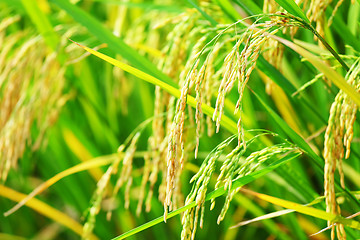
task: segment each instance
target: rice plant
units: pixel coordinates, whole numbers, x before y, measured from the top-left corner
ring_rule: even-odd
[[[144,1],[84,0],[0,0],[0,211],[0,239],[300,239],[360,239],[359,125],[356,118],[360,101],[359,19],[360,1],[228,0]]]

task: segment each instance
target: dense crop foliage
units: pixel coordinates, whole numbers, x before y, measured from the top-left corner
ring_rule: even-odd
[[[164,1],[90,0],[0,0],[0,211],[0,239],[283,239],[360,239],[360,233],[360,164],[358,107],[360,103],[360,48],[359,29],[360,1],[280,0]]]

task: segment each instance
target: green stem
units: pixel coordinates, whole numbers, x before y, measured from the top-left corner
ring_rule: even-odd
[[[331,53],[335,58],[342,66],[346,71],[347,73],[350,69],[347,65],[336,52],[326,41],[316,30],[311,24],[307,22],[300,18],[294,16],[290,16],[290,18],[295,20],[299,22],[306,28],[310,30],[322,43]],[[280,15],[278,16],[282,16],[284,15]],[[289,17],[288,15],[287,17]]]
[[[332,54],[336,59],[343,67],[346,71],[347,73],[350,69],[347,65],[336,52],[325,40],[311,25],[311,30],[322,43]]]

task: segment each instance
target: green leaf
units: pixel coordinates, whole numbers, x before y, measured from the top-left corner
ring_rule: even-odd
[[[261,97],[253,91],[252,90],[253,93],[269,114],[275,121],[279,126],[290,138],[294,143],[310,156],[313,161],[318,168],[318,170],[323,171],[324,162],[322,158],[316,154],[303,138],[299,135],[291,128],[289,126],[275,111],[271,109],[265,101],[263,101]],[[343,189],[340,185],[339,181],[335,181],[336,186],[345,191],[348,197],[349,196],[359,207],[360,205],[360,204],[353,194],[352,195],[348,189],[348,188]]]
[[[342,19],[342,17],[337,15],[335,15],[332,25],[336,31],[339,35],[338,36],[343,39],[344,42],[354,48],[355,50],[360,51],[360,43],[357,36],[352,33]],[[326,11],[329,15],[332,14],[332,9],[328,7],[326,10]],[[350,21],[356,23],[356,26],[358,21]]]
[[[26,11],[22,3],[21,4],[21,0],[0,0],[0,3],[4,3],[8,5],[8,6],[13,8],[16,9],[17,12],[22,14]]]
[[[276,162],[265,168],[243,177],[234,181],[232,185],[232,189],[234,189],[245,185],[259,178],[281,166],[290,161],[300,156],[302,153],[293,153],[282,158]],[[120,240],[131,236],[146,229],[147,229],[164,221],[164,217],[162,216],[157,218],[140,226],[129,231],[119,236],[112,239],[113,240]],[[166,219],[169,219],[180,214],[188,209],[192,208],[196,206],[196,202],[195,201],[174,211],[169,213]],[[227,193],[227,191],[222,187],[212,192],[207,195],[205,201],[208,201],[214,198],[216,198]]]
[[[59,38],[55,31],[54,31],[52,26],[49,20],[45,14],[45,13],[41,11],[39,7],[37,2],[35,1],[21,0],[23,1],[21,1],[24,7],[30,18],[38,30],[45,40],[46,44],[53,50],[56,50],[59,42]]]
[[[311,158],[315,160],[315,162],[320,166],[318,167],[322,167],[322,162],[323,162],[322,158],[317,155],[301,136],[296,133],[292,128],[290,128],[288,124],[273,110],[262,100],[260,96],[253,91],[253,93],[269,114],[275,121],[280,127],[290,138],[293,142],[308,154]]]
[[[293,15],[302,19],[308,23],[310,23],[309,19],[306,16],[297,4],[292,0],[274,0],[289,13]]]
[[[229,0],[213,0],[216,4],[220,6],[225,13],[229,15],[229,16],[233,21],[237,21],[237,20],[241,19],[241,16],[236,10],[230,2]]]
[[[257,64],[258,68],[270,78],[278,85],[290,96],[297,90],[293,84],[283,76],[284,75],[267,61],[265,59],[263,56],[259,56]]]
[[[48,0],[54,3],[67,12],[71,16],[79,23],[88,29],[88,31],[96,37],[102,42],[108,44],[109,48],[126,59],[134,66],[149,74],[150,74],[159,78],[168,84],[172,86],[176,85],[172,80],[172,79],[162,72],[157,69],[155,65],[151,63],[148,59],[142,56],[132,48],[125,43],[121,38],[114,36],[110,30],[106,28],[96,19],[83,10],[72,4],[66,0]]]
[[[144,2],[140,2],[138,3],[134,2],[130,2],[115,0],[94,0],[94,2],[101,2],[106,4],[119,5],[125,6],[129,8],[136,8],[143,9],[147,11],[154,11],[152,10],[162,11],[170,13],[178,13],[178,14],[184,11],[184,7],[179,4],[169,5],[156,4]]]
[[[204,17],[206,19],[212,24],[210,25],[216,26],[217,24],[217,22],[210,16],[204,11],[194,2],[191,0],[187,0],[190,4],[200,12]]]
[[[234,2],[240,6],[242,8],[250,15],[264,14],[263,13],[263,11],[253,2],[255,1],[247,0],[234,0]]]
[[[333,69],[328,66],[320,59],[303,48],[289,41],[282,38],[276,36],[272,36],[272,37],[285,45],[289,47],[305,58],[311,63],[339,88],[344,91],[347,95],[351,97],[354,102],[359,106],[360,106],[360,95],[352,86],[348,84],[344,78]]]
[[[90,53],[123,70],[139,78],[152,84],[160,87],[169,93],[177,98],[180,98],[181,94],[180,90],[157,78],[129,65],[128,65],[108,56],[99,52],[82,45],[75,43]],[[238,130],[237,129],[237,124],[229,118],[223,114],[221,121],[221,125],[223,126],[233,134],[237,134]],[[203,113],[211,117],[214,112],[213,108],[203,103],[201,106]],[[197,103],[194,97],[187,95],[187,104],[193,107],[196,107]]]
[[[351,228],[358,229],[360,230],[360,222],[351,219],[347,219],[341,216],[342,215],[337,215],[330,213],[311,207],[306,206],[293,202],[278,198],[264,194],[254,192],[250,190],[246,189],[242,189],[240,190],[244,192],[257,197],[261,199],[274,204],[280,206],[284,207],[288,209],[292,209],[298,212],[321,219],[333,222],[334,223],[340,223]]]

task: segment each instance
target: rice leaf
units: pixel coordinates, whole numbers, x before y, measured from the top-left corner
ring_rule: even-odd
[[[83,227],[82,225],[62,212],[37,199],[30,199],[26,204],[26,205],[39,213],[44,216],[49,218],[58,223],[66,227],[76,233],[80,236],[82,235]],[[27,196],[14,190],[3,185],[0,185],[0,196],[2,196],[16,202],[19,202]],[[90,237],[90,239],[94,240],[98,239],[93,233]]]
[[[337,223],[340,223],[351,228],[357,229],[360,230],[360,222],[351,219],[347,219],[341,216],[326,212],[325,211],[310,207],[306,206],[293,202],[278,198],[264,194],[254,192],[250,190],[246,189],[242,189],[240,190],[244,192],[257,197],[261,199],[274,204],[280,206],[284,207],[288,209],[292,209],[298,212],[321,219]]]
[[[262,104],[269,114],[281,128],[290,138],[293,142],[307,153],[313,159],[314,159],[317,164],[322,168],[322,162],[323,162],[322,158],[317,155],[301,136],[296,133],[293,129],[289,127],[287,123],[273,110],[265,103],[260,96],[253,91],[253,93],[259,101]]]
[[[350,45],[355,49],[358,51],[360,51],[360,43],[358,39],[348,28],[340,16],[335,15],[332,26],[333,26],[335,30],[339,35],[340,39],[341,37],[345,43]],[[326,11],[327,13],[331,14],[333,10],[329,7],[328,7]],[[353,21],[348,21],[351,22]]]
[[[236,10],[230,2],[229,0],[214,0],[214,2],[215,2],[223,9],[225,13],[227,13],[232,20],[237,21],[239,19],[241,19],[241,16]]]
[[[157,77],[161,79],[165,82],[170,85],[175,86],[175,83],[165,74],[157,69],[155,65],[151,63],[148,59],[142,56],[136,51],[125,43],[122,39],[117,37],[113,35],[111,31],[106,28],[96,19],[80,8],[66,0],[48,0],[54,3],[64,10],[70,15],[79,23],[88,29],[88,31],[96,37],[102,42],[108,44],[109,48],[129,61],[133,65],[145,72]]]
[[[254,218],[249,220],[243,221],[231,227],[230,228],[230,229],[239,227],[243,226],[248,225],[248,224],[273,218],[285,215],[289,213],[295,212],[296,211],[291,209],[287,209],[285,210],[281,210],[267,214]]]
[[[37,28],[38,30],[45,40],[47,44],[52,50],[56,50],[59,43],[59,38],[53,28],[49,20],[45,14],[39,7],[37,2],[35,1],[22,0],[21,2],[26,10],[32,21]]]
[[[65,142],[69,148],[77,157],[80,161],[85,162],[86,162],[94,158],[94,157],[83,144],[78,138],[72,131],[68,129],[63,129],[63,134]],[[102,169],[97,168],[96,169],[92,169],[89,171],[93,178],[98,181],[101,177],[103,175],[103,171],[100,170]]]
[[[275,36],[272,37],[277,40],[292,49],[305,58],[311,63],[338,87],[351,97],[355,103],[359,106],[360,106],[360,95],[353,87],[348,84],[344,78],[333,69],[327,66],[324,62],[314,55],[307,51],[303,48],[289,41],[279,37]]]
[[[137,8],[147,10],[147,11],[152,10],[162,11],[172,13],[180,13],[184,11],[183,5],[182,7],[179,3],[179,5],[165,5],[155,4],[144,2],[139,3],[122,1],[114,0],[94,0],[94,2],[101,2],[107,4],[120,5],[125,6],[129,8]]]
[[[40,185],[36,188],[29,194],[21,198],[16,198],[18,203],[11,209],[4,213],[5,216],[8,216],[16,211],[24,205],[25,205],[29,202],[36,196],[60,180],[72,174],[91,169],[107,165],[114,161],[118,157],[118,153],[110,155],[98,157],[79,164],[65,170],[57,174]]]
[[[210,25],[216,26],[217,24],[217,22],[210,16],[198,6],[195,2],[191,0],[187,0],[188,2],[202,14],[206,20],[207,20],[212,24]]]
[[[317,155],[301,136],[297,134],[294,130],[290,128],[286,122],[273,110],[266,103],[260,96],[253,91],[253,93],[266,110],[269,114],[286,134],[287,134],[294,143],[309,155],[317,167],[319,171],[323,172],[324,161],[321,157]],[[343,189],[349,198],[351,198],[353,202],[360,206],[360,204],[353,194],[351,194],[349,190],[345,187],[345,189],[339,188]],[[334,183],[339,187],[340,185],[339,180]]]
[[[169,93],[177,98],[180,98],[181,94],[180,90],[144,72],[140,70],[117,60],[99,52],[82,45],[75,43],[81,47],[92,54],[100,58],[113,65],[118,67],[127,72],[139,78],[152,84],[160,87]],[[221,120],[222,125],[233,134],[237,134],[237,124],[229,118],[227,116],[223,116]],[[205,115],[211,116],[214,112],[214,109],[206,104],[202,103],[202,109]],[[195,98],[191,96],[187,96],[187,102],[191,107],[196,107],[196,102]]]
[[[302,153],[294,153],[286,156],[269,166],[245,176],[238,179],[234,181],[232,185],[232,189],[235,189],[245,185],[259,178],[281,166],[286,163],[300,156]],[[119,236],[112,239],[113,240],[119,240],[124,239],[144,230],[156,225],[164,221],[164,217],[162,216],[133,229]],[[169,219],[180,214],[188,209],[195,207],[197,205],[196,201],[191,203],[176,210],[169,213],[168,214],[166,219]],[[212,199],[223,195],[227,193],[227,190],[224,190],[224,186],[212,192],[207,195],[205,201],[208,201]]]
[[[302,19],[308,23],[310,23],[309,19],[306,16],[297,4],[292,0],[274,0],[289,13],[293,15]]]
[[[249,15],[253,15],[262,14],[263,12],[259,6],[253,1],[249,0],[234,0],[234,2],[243,8]]]

